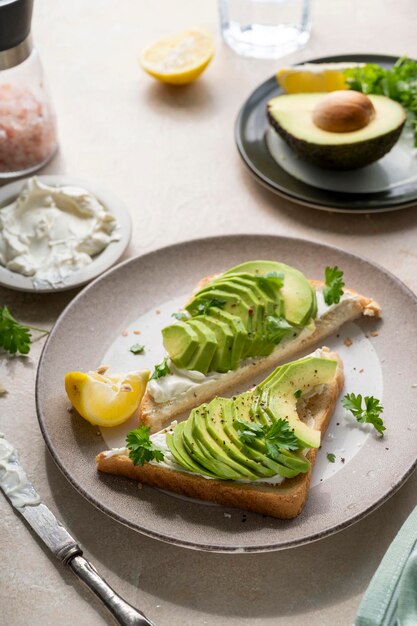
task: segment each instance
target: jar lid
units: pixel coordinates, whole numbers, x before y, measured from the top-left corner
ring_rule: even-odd
[[[17,46],[25,40],[29,36],[31,28],[31,23],[33,4],[33,0],[0,0],[0,51],[8,50]]]

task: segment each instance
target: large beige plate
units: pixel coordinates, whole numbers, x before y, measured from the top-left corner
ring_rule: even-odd
[[[413,348],[417,329],[417,299],[398,279],[368,261],[333,248],[305,241],[274,236],[241,235],[193,241],[169,247],[128,261],[109,271],[83,290],[71,303],[58,320],[46,344],[39,366],[37,382],[37,407],[40,424],[45,440],[56,462],[73,486],[93,504],[116,520],[151,537],[195,549],[223,552],[260,552],[291,547],[310,542],[343,529],[373,511],[398,489],[414,469],[417,457],[417,388],[417,354]],[[96,474],[94,456],[107,446],[96,429],[76,416],[70,417],[63,387],[64,374],[70,370],[87,370],[100,364],[104,355],[124,329],[141,315],[156,308],[162,303],[191,290],[199,278],[254,258],[276,259],[297,266],[310,278],[320,278],[326,265],[337,265],[344,269],[347,284],[379,300],[385,314],[372,344],[382,366],[384,414],[387,431],[383,441],[370,434],[365,446],[333,476],[312,488],[306,507],[299,517],[291,521],[280,521],[265,517],[178,498],[147,487],[139,490],[137,483],[123,478]],[[365,320],[359,323],[365,331],[375,327]],[[372,380],[373,371],[366,371],[362,374]]]

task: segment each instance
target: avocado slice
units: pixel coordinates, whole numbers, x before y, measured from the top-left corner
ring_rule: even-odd
[[[196,331],[187,323],[183,321],[179,321],[162,329],[163,344],[172,362],[179,368],[186,368],[191,360],[199,345],[199,336]]]
[[[184,445],[183,436],[183,431],[185,426],[185,422],[179,422],[172,433],[167,432],[166,437],[166,442],[172,455],[179,465],[192,472],[203,473],[210,476],[215,477],[215,474],[194,460],[188,453]]]
[[[208,315],[194,317],[193,321],[200,321],[213,331],[216,337],[217,345],[210,367],[211,370],[223,373],[228,372],[232,367],[232,354],[234,339],[234,335],[228,324]]]
[[[213,420],[209,404],[204,406],[204,410],[195,409],[190,416],[191,429],[190,429],[186,427],[184,431],[188,436],[191,430],[191,435],[194,441],[200,448],[204,450],[205,464],[211,469],[215,468],[218,478],[225,479],[230,478],[230,472],[234,472],[234,478],[237,479],[244,477],[254,480],[258,477],[245,463],[245,459],[243,456],[243,464],[235,459],[235,450],[229,448],[226,441],[223,445],[218,443],[212,436],[209,431],[209,422]]]
[[[266,446],[259,440],[255,439],[252,444],[246,443],[242,443],[238,433],[238,428],[235,422],[238,419],[252,422],[251,409],[253,402],[253,392],[247,392],[238,396],[235,401],[225,408],[225,424],[224,428],[228,436],[235,446],[240,447],[242,453],[251,459],[262,465],[265,471],[270,475],[278,474],[285,477],[290,478],[308,470],[310,466],[309,462],[304,459],[301,460],[297,454],[289,451],[288,455],[278,454],[278,461],[271,458],[266,455]],[[267,424],[271,424],[270,419]]]
[[[283,138],[299,157],[320,167],[337,170],[345,170],[363,167],[376,161],[389,152],[398,140],[406,119],[406,112],[399,103],[382,95],[368,95],[375,112],[373,119],[361,129],[348,132],[330,132],[319,127],[313,122],[313,112],[322,100],[326,97],[326,93],[300,93],[281,95],[270,100],[267,105],[267,112],[269,121],[278,134]]]
[[[217,348],[217,341],[216,336],[211,329],[202,322],[193,319],[186,322],[196,333],[198,336],[198,345],[197,349],[186,366],[186,369],[198,371],[206,375],[208,371]]]
[[[242,273],[233,275],[233,280],[228,279],[230,284],[239,286],[250,290],[252,297],[256,297],[258,306],[253,309],[251,336],[252,340],[252,344],[245,356],[265,356],[271,353],[274,349],[277,342],[273,342],[269,339],[267,326],[268,324],[267,318],[270,316],[281,316],[283,313],[283,301],[280,295],[280,290],[275,288],[273,283],[267,280],[261,281],[257,276]],[[227,277],[218,279],[218,285],[224,285]]]
[[[280,315],[281,313],[282,299],[278,289],[274,288],[274,285],[268,281],[259,281],[258,277],[252,274],[246,273],[233,274],[233,283],[244,287],[252,292],[256,296],[259,301],[263,302],[265,309],[265,313],[268,315]],[[199,293],[209,292],[212,287],[217,287],[226,284],[230,284],[231,280],[228,276],[222,275],[204,288]]]
[[[201,315],[200,305],[212,299],[220,300],[225,302],[224,306],[220,307],[210,307],[209,311],[212,309],[220,308],[225,311],[237,316],[241,319],[246,329],[248,328],[250,316],[248,312],[253,305],[252,301],[246,302],[237,294],[217,288],[208,293],[197,294],[186,306],[185,309],[193,316]]]
[[[233,401],[220,398],[214,398],[210,403],[207,408],[208,413],[206,423],[207,432],[219,445],[227,456],[242,464],[249,469],[258,477],[266,477],[274,475],[275,472],[264,466],[258,460],[254,460],[241,452],[243,445],[238,438],[230,438],[226,429],[226,424],[232,424],[232,411]]]
[[[317,385],[329,383],[333,379],[337,366],[337,362],[330,359],[324,359],[317,357],[307,357],[304,359],[288,364],[284,371],[278,372],[276,376],[272,376],[267,384],[263,385],[259,390],[261,394],[261,404],[271,420],[287,419],[302,447],[316,448],[320,446],[321,435],[319,431],[310,427],[299,419],[296,406],[298,402],[294,392],[301,390],[302,395]]]
[[[227,464],[224,464],[221,459],[213,457],[205,445],[200,442],[200,438],[195,438],[193,433],[194,419],[195,413],[205,412],[206,405],[204,404],[193,410],[188,418],[184,423],[182,434],[182,438],[184,447],[193,460],[208,470],[213,476],[217,477],[221,476],[225,479],[236,479],[240,476],[236,471]]]
[[[216,319],[228,325],[233,334],[234,338],[232,349],[230,369],[238,369],[241,360],[244,348],[246,346],[248,339],[248,334],[246,329],[240,318],[240,317],[231,314],[217,307],[211,307],[207,316],[207,319],[211,318]]]
[[[275,272],[284,276],[283,286],[280,291],[284,302],[284,315],[288,322],[293,325],[303,327],[309,322],[311,318],[316,316],[317,306],[315,292],[307,279],[299,270],[280,262],[266,261],[258,260],[260,261],[251,261],[243,263],[228,270],[224,275],[247,273],[257,276],[261,276],[271,272]]]

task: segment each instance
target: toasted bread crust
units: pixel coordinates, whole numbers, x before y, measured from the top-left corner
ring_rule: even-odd
[[[282,519],[292,519],[300,513],[306,501],[312,472],[317,453],[317,449],[310,449],[306,457],[312,462],[309,472],[284,481],[279,486],[265,483],[245,483],[205,478],[201,476],[169,469],[158,465],[148,464],[136,467],[126,455],[118,455],[107,457],[103,451],[96,457],[97,469],[106,473],[126,476],[148,485],[170,491],[196,499],[209,501],[224,505],[248,510]],[[333,413],[336,402],[344,383],[343,365],[337,354],[328,352],[326,358],[337,359],[338,365],[335,377],[331,385],[327,385],[322,393],[311,398],[301,410],[301,416],[307,412],[314,416],[315,427],[324,434]]]
[[[287,344],[279,344],[272,354],[266,357],[251,360],[238,369],[227,373],[221,379],[216,379],[200,388],[196,386],[167,402],[161,403],[156,402],[148,391],[144,394],[140,408],[140,421],[151,427],[151,432],[155,432],[163,428],[178,416],[200,404],[210,400],[215,395],[221,395],[228,392],[231,387],[249,383],[256,376],[274,368],[281,363],[297,355],[302,351],[319,344],[327,337],[333,333],[345,323],[353,320],[363,315],[378,318],[382,312],[377,302],[350,289],[345,288],[344,292],[354,296],[354,300],[343,300],[322,319],[316,321],[316,328],[313,334],[305,338],[300,337]],[[311,284],[315,287],[322,287],[324,282],[311,279]],[[208,277],[199,282],[199,288],[214,278]]]

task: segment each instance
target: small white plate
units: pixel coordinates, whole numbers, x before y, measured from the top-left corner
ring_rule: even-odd
[[[120,234],[120,239],[112,242],[100,253],[94,257],[90,265],[74,272],[57,284],[41,283],[33,279],[11,271],[0,265],[0,285],[19,291],[45,293],[67,290],[82,286],[94,279],[117,262],[125,251],[131,239],[132,226],[129,212],[123,201],[100,184],[93,181],[88,181],[69,176],[59,175],[37,176],[41,182],[51,186],[58,186],[65,185],[82,187],[93,193],[117,220],[118,224],[116,232]],[[0,208],[14,201],[20,193],[28,179],[22,179],[0,188]]]
[[[266,133],[266,142],[271,155],[281,168],[298,180],[314,187],[334,192],[366,194],[392,190],[403,185],[417,182],[417,158],[414,143],[413,133],[410,128],[406,127],[397,143],[388,154],[378,161],[365,167],[353,170],[343,171],[330,170],[319,167],[300,159],[296,154],[271,126]]]

